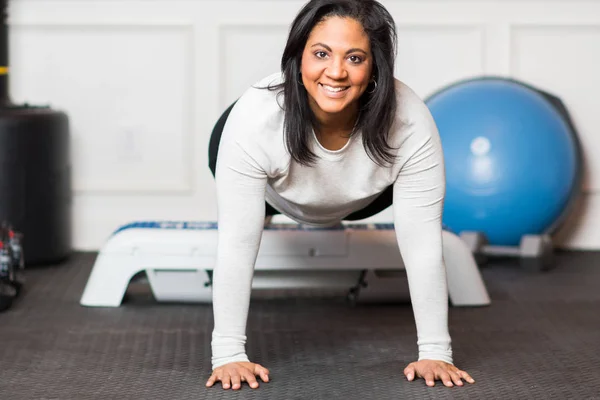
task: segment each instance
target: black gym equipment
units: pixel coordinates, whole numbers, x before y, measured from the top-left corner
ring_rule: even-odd
[[[26,248],[25,265],[53,263],[62,261],[72,253],[71,212],[71,166],[69,150],[69,122],[66,113],[52,110],[47,106],[18,105],[11,102],[9,94],[7,0],[0,0],[0,211],[0,220],[10,221],[15,229],[23,234],[23,240]]]

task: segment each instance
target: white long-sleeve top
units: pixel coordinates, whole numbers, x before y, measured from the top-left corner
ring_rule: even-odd
[[[411,89],[400,81],[395,81],[398,104],[395,123],[388,140],[397,155],[397,161],[392,167],[380,167],[368,157],[359,132],[352,137],[342,149],[334,151],[322,147],[314,135],[311,140],[311,149],[320,158],[312,167],[303,166],[294,161],[286,149],[283,131],[284,113],[280,106],[282,99],[276,92],[257,88],[280,82],[283,77],[276,73],[260,81],[241,96],[228,117],[221,139],[216,172],[218,211],[218,243],[217,260],[213,276],[213,298],[214,328],[212,336],[212,369],[230,362],[249,361],[245,352],[247,320],[254,267],[264,227],[265,200],[283,214],[300,223],[318,226],[326,226],[338,223],[347,215],[366,206],[389,186],[393,184],[393,211],[396,236],[407,274],[411,299],[417,330],[418,359],[434,359],[452,363],[451,341],[448,329],[448,301],[446,274],[442,253],[442,213],[445,190],[445,174],[442,148],[437,128],[426,105]]]

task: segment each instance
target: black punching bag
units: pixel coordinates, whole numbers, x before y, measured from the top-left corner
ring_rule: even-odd
[[[7,0],[0,0],[1,13],[0,30],[0,221],[8,221],[15,231],[22,233],[25,265],[34,265],[60,262],[68,257],[72,250],[71,217],[71,172],[69,148],[69,123],[67,115],[44,106],[19,105],[11,103],[9,91]]]

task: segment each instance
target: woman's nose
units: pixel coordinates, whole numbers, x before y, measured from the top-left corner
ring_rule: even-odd
[[[333,59],[326,72],[329,77],[336,80],[345,79],[347,76],[347,71],[344,66],[343,64],[343,60],[335,59]]]

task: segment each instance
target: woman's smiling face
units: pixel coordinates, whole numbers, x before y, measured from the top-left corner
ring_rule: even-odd
[[[372,74],[373,65],[369,39],[362,26],[358,21],[350,18],[343,18],[334,16],[326,19],[315,26],[308,39],[302,56],[301,71],[302,84],[308,92],[310,107],[319,120],[344,112],[356,112],[359,99],[368,87]]]

